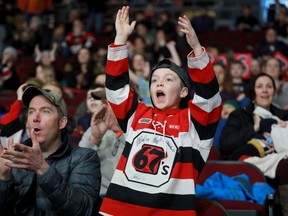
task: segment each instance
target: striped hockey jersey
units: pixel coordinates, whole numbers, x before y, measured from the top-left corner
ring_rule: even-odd
[[[221,99],[219,93],[219,86],[207,54],[203,47],[203,53],[196,58],[192,51],[187,57],[189,75],[194,85],[194,95],[186,109],[174,109],[163,111],[147,106],[143,103],[138,101],[136,93],[129,87],[128,58],[127,45],[117,46],[112,44],[108,48],[106,71],[106,96],[126,137],[126,144],[99,212],[104,215],[166,215],[196,215],[195,208],[195,188],[199,174],[207,159],[221,112]]]

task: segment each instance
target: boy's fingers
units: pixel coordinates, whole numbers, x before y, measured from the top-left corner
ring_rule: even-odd
[[[132,21],[131,25],[132,29],[134,29],[136,24],[136,23],[135,19],[134,21]]]
[[[119,16],[120,10],[119,8],[116,15],[116,20]]]
[[[120,18],[123,19],[124,18],[125,6],[123,6],[121,10],[120,8]]]
[[[125,19],[129,18],[128,13],[129,8],[125,6],[124,7],[123,11],[124,9],[123,14],[123,18]]]
[[[121,14],[121,9],[119,9],[116,16],[116,19],[119,19]]]

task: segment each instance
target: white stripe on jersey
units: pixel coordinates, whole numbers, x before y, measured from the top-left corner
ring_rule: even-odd
[[[114,91],[107,88],[106,89],[106,97],[108,101],[113,103],[114,104],[118,105],[127,100],[129,93],[130,89],[129,84],[127,84],[122,88]]]
[[[209,113],[221,105],[221,97],[219,93],[219,92],[212,97],[208,99],[205,99],[200,96],[196,94],[194,94],[194,99],[193,97],[192,103],[196,105],[201,109]]]
[[[108,49],[107,60],[116,61],[118,61],[124,59],[128,57],[127,46],[128,45],[123,45],[125,46],[114,47],[108,46]]]
[[[191,57],[192,52],[189,53],[188,56],[187,60],[188,66],[190,69],[199,69],[201,70],[205,68],[209,62],[209,57],[208,55],[204,50],[203,53],[199,56],[191,58],[190,55]]]
[[[209,139],[204,140],[200,140],[197,132],[196,129],[193,129],[189,131],[191,132],[179,133],[179,137],[181,138],[177,138],[182,142],[181,145],[181,146],[186,147],[191,147],[198,150],[204,161],[206,161],[208,157],[210,151],[211,145],[212,147],[214,137]]]
[[[151,187],[150,185],[146,185],[133,182],[127,180],[126,177],[122,171],[116,169],[113,176],[111,183],[112,183],[125,187],[138,191],[153,194],[163,193],[170,194],[188,195],[195,194],[195,184],[193,179],[180,179],[170,178],[169,182],[159,187]]]

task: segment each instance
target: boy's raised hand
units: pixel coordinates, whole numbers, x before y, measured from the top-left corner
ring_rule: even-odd
[[[181,27],[180,30],[182,32],[186,35],[186,38],[187,42],[193,50],[195,55],[196,56],[197,56],[201,55],[202,51],[202,48],[197,36],[194,29],[191,24],[190,20],[189,19],[185,14],[183,17],[179,17],[178,22],[178,23],[180,26]]]
[[[133,21],[130,25],[129,22],[129,6],[123,6],[122,9],[119,9],[116,16],[115,26],[116,30],[116,36],[114,42],[114,44],[120,45],[121,44],[125,44],[129,36],[133,31],[135,27],[136,23],[136,21]]]

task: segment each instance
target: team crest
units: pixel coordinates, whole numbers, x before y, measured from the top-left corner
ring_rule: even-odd
[[[147,184],[153,186],[158,187],[164,184],[169,181],[169,180],[177,151],[178,148],[173,139],[170,137],[163,136],[163,134],[158,134],[146,132],[142,132],[135,137],[132,143],[131,151],[128,158],[124,171],[125,175],[129,181],[137,182],[143,184]]]

